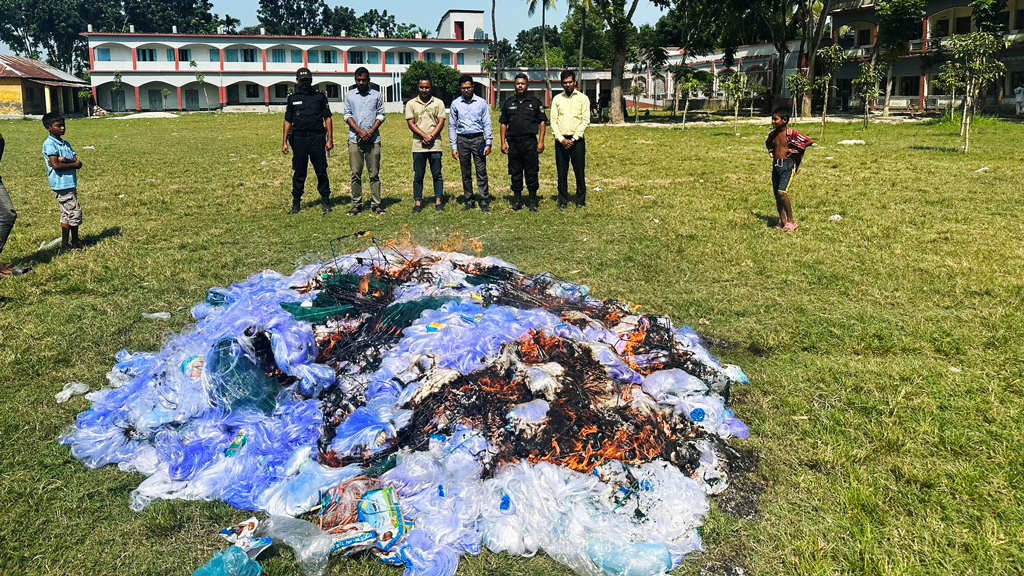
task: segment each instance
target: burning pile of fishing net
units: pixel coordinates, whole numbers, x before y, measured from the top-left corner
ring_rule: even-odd
[[[92,404],[62,441],[91,469],[110,464],[148,476],[132,494],[131,508],[141,510],[154,499],[218,500],[270,516],[223,531],[234,546],[210,563],[235,561],[259,571],[253,558],[272,542],[289,545],[306,574],[320,574],[332,555],[369,553],[405,568],[407,575],[454,575],[459,555],[489,550],[527,556],[542,551],[581,574],[658,574],[677,566],[686,553],[702,548],[698,532],[711,496],[727,488],[726,438],[747,436],[747,428],[726,406],[731,385],[748,382],[741,369],[714,361],[690,328],[675,328],[667,317],[639,314],[631,304],[593,299],[585,286],[521,273],[504,261],[421,248],[373,248],[282,275],[269,270],[228,288],[215,288],[192,311],[197,324],[170,338],[158,353],[120,351],[107,387],[88,396]]]

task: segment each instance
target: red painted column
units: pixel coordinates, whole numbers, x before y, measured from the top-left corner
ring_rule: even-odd
[[[423,61],[423,52],[421,51],[419,52],[418,53],[418,59],[419,61]]]
[[[172,49],[173,51],[175,62],[175,70],[179,70],[179,54],[177,49]]]
[[[183,109],[182,102],[182,96],[181,87],[176,87],[177,96],[178,110],[182,110]]]
[[[263,70],[265,73],[267,69],[266,54],[266,49],[261,49],[262,55]]]
[[[91,72],[94,68],[94,48],[93,50],[92,48],[88,50],[89,60],[89,68]]]
[[[380,51],[380,57],[381,61],[382,73],[386,72],[386,62],[385,55],[383,51]]]
[[[348,72],[348,63],[347,52],[346,50],[342,50],[343,68],[344,72]]]
[[[132,52],[132,67],[133,71],[137,69],[137,54],[136,49],[133,48],[131,54]]]
[[[225,63],[224,49],[220,49],[219,51],[220,59],[220,70],[224,72],[224,61]]]
[[[458,53],[453,53],[452,56],[453,69],[458,70]]]
[[[91,86],[92,97],[95,104],[98,105],[97,88],[94,86],[92,88]]]
[[[135,98],[136,104],[136,111],[141,110],[140,94],[140,90],[138,86],[137,85],[134,89]]]
[[[307,50],[303,50],[303,67],[308,67],[308,52]]]
[[[269,87],[264,87],[265,103],[265,104],[269,106]]]

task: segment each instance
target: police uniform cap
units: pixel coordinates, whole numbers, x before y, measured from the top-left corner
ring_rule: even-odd
[[[296,78],[297,80],[305,78],[312,78],[311,70],[305,67],[301,67],[296,72]]]

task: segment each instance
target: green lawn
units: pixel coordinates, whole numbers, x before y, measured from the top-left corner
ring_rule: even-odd
[[[67,137],[86,164],[79,178],[87,251],[60,255],[35,249],[58,235],[58,209],[46,182],[40,148],[46,134],[38,121],[0,122],[9,145],[0,169],[20,216],[2,260],[32,264],[34,274],[0,281],[0,509],[0,574],[189,574],[226,544],[215,532],[249,515],[218,503],[159,502],[140,514],[129,510],[129,493],[143,478],[114,468],[88,471],[56,439],[88,402],[80,397],[59,406],[52,397],[69,380],[100,387],[118,349],[157,350],[166,333],[189,325],[188,309],[212,286],[231,284],[267,267],[289,272],[297,261],[328,253],[328,239],[366,228],[382,239],[410,233],[414,243],[451,246],[477,238],[485,250],[533,273],[546,271],[590,285],[595,295],[632,301],[717,339],[716,355],[745,368],[752,385],[734,393],[735,410],[752,428],[748,446],[762,458],[751,484],[764,483],[759,515],[745,520],[715,509],[705,525],[706,554],[689,557],[679,572],[722,574],[725,566],[739,566],[750,574],[1009,574],[1024,566],[1024,382],[1024,169],[1024,124],[978,121],[970,157],[956,153],[956,129],[948,125],[830,125],[824,145],[810,149],[792,191],[799,231],[791,234],[770,230],[776,218],[763,142],[768,126],[710,126],[687,129],[594,127],[587,134],[590,193],[586,209],[557,211],[554,200],[553,151],[543,154],[541,212],[513,212],[497,201],[489,214],[462,211],[453,202],[445,213],[412,214],[410,136],[399,116],[384,123],[383,189],[391,204],[388,216],[345,217],[343,204],[325,218],[316,206],[312,173],[307,184],[307,210],[289,217],[290,160],[279,152],[281,116],[216,114],[166,119],[69,120]],[[460,574],[568,574],[547,558],[521,559],[487,553],[462,561]],[[336,559],[329,574],[400,574],[372,560]],[[336,153],[329,163],[336,198],[347,195],[347,156]],[[263,564],[268,575],[299,574],[287,551]],[[491,156],[492,189],[506,196],[505,160]],[[457,165],[448,157],[444,165],[447,193],[460,190]],[[171,321],[142,320],[142,312],[171,311]],[[365,248],[365,239],[342,241],[345,252]],[[865,146],[834,146],[843,138],[864,139]]]

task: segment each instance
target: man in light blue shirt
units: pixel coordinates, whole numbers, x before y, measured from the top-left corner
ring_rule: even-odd
[[[348,144],[351,181],[352,209],[347,214],[355,217],[362,209],[362,172],[365,163],[370,182],[372,211],[380,215],[387,214],[381,203],[381,188],[379,176],[381,147],[379,127],[385,119],[384,101],[379,91],[370,88],[370,74],[364,66],[355,71],[355,80],[356,88],[348,91],[344,105],[344,119],[349,127]]]
[[[462,75],[459,81],[462,97],[451,102],[449,118],[449,139],[453,158],[459,161],[463,184],[464,210],[472,209],[476,204],[472,190],[472,177],[471,166],[475,164],[480,209],[485,212],[489,211],[490,199],[486,166],[486,156],[491,152],[492,136],[492,128],[490,111],[485,101],[474,95],[473,78],[468,75]]]

